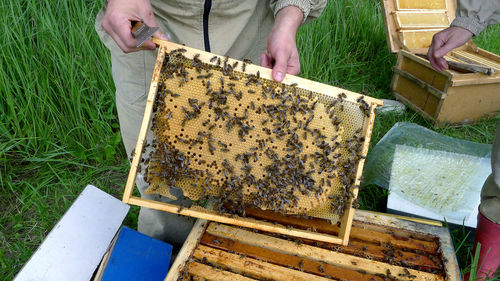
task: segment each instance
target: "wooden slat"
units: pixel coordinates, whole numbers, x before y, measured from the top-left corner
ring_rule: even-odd
[[[340,238],[343,240],[342,244],[347,246],[352,228],[352,221],[354,216],[355,210],[353,207],[353,201],[357,198],[359,190],[360,181],[363,170],[365,160],[364,158],[359,160],[356,168],[356,172],[355,181],[353,186],[355,186],[352,191],[354,195],[351,197],[349,199],[346,206],[346,210],[342,218],[339,233]],[[365,118],[363,128],[364,135],[365,139],[361,151],[361,155],[367,155],[370,141],[372,135],[372,131],[374,124],[375,116],[375,112],[376,106],[372,105],[371,104],[369,112],[369,118]]]
[[[396,4],[396,8],[399,10],[420,10],[424,9],[441,10],[447,10],[447,4],[446,0],[395,0]]]
[[[422,88],[439,99],[444,99],[447,95],[443,92],[425,82],[421,80],[409,73],[405,71],[395,67],[393,67],[393,71],[398,74],[406,78]]]
[[[294,269],[322,276],[326,278],[331,277],[344,280],[359,281],[384,280],[380,277],[372,274],[362,273],[357,271],[344,268],[317,261],[307,259],[303,259],[293,255],[281,253],[260,247],[242,243],[236,240],[231,240],[208,234],[205,234],[199,242],[205,245],[249,257],[254,258],[282,266],[287,267],[293,267]]]
[[[444,268],[445,273],[449,280],[461,280],[461,275],[456,258],[455,250],[453,245],[451,236],[448,228],[443,227],[436,231],[439,238],[440,243],[440,247],[443,257],[449,257],[447,258],[443,258]]]
[[[397,37],[397,29],[394,17],[393,18],[392,14],[395,10],[395,4],[393,0],[380,0],[381,4],[384,23],[386,30],[385,35],[386,33],[386,39],[388,43],[389,50],[393,53],[397,52],[404,46],[401,46],[398,38]]]
[[[488,76],[481,73],[469,73],[460,75],[453,79],[451,84],[453,87],[458,86],[465,86],[472,85],[470,86],[488,84],[500,83],[500,72],[496,72],[492,75]]]
[[[397,276],[400,274],[405,274],[407,269],[413,275],[417,276],[417,280],[443,280],[442,276],[406,268],[364,258],[359,257],[355,257],[345,254],[303,244],[299,245],[294,242],[264,235],[241,229],[219,224],[210,224],[206,232],[210,234],[240,241],[241,242],[283,253],[295,255],[299,257],[305,258],[340,266],[354,270],[358,269],[361,264],[364,270],[371,274],[386,274],[389,269],[391,274]]]
[[[407,106],[409,107],[414,111],[415,111],[420,114],[423,118],[428,120],[430,121],[436,126],[438,125],[435,117],[431,116],[431,115],[424,111],[420,108],[416,106],[409,100],[405,97],[399,93],[393,90],[393,94],[395,95],[396,99],[402,102]]]
[[[122,201],[125,203],[130,203],[129,200],[132,196],[133,188],[134,187],[137,174],[138,166],[140,165],[140,161],[142,157],[142,151],[145,144],[150,122],[151,122],[153,106],[155,99],[157,91],[159,78],[163,62],[167,48],[163,46],[158,49],[158,55],[153,73],[152,80],[146,103],[146,106],[143,119],[139,133],[138,140],[135,148],[130,170],[124,192]]]
[[[346,254],[362,257],[385,262],[392,259],[392,263],[404,265],[408,267],[429,272],[440,271],[442,267],[438,255],[428,254],[417,254],[413,252],[387,245],[383,246],[376,245],[362,241],[351,239],[348,246],[339,245],[302,239],[302,243],[326,249],[333,250]]]
[[[208,223],[206,220],[201,220],[199,219],[194,225],[184,244],[182,248],[178,254],[174,262],[170,268],[169,272],[164,281],[177,281],[191,255],[198,244],[202,234],[203,234]]]
[[[354,220],[354,224],[361,223],[382,226],[386,226],[413,232],[417,235],[421,234],[426,235],[431,235],[439,237],[439,247],[442,254],[447,280],[461,280],[460,273],[451,237],[448,229],[444,227],[415,222],[402,219],[386,214],[363,210],[357,210]]]
[[[481,49],[476,46],[472,44],[470,44],[471,46],[470,52],[478,55],[484,58],[500,64],[500,56],[497,54]],[[471,42],[473,41],[468,41]]]
[[[403,30],[399,32],[401,37],[401,41],[407,48],[412,49],[428,48],[431,44],[434,35],[441,30],[439,29],[428,29],[424,30]]]
[[[469,63],[476,64],[478,64],[488,66],[493,68],[497,71],[500,71],[500,63],[498,63],[494,61],[466,51],[452,51],[452,56]]]
[[[205,260],[209,263],[213,263],[226,269],[236,272],[248,275],[254,278],[265,279],[271,279],[279,281],[302,280],[321,280],[326,281],[330,279],[315,275],[272,264],[251,258],[245,257],[202,245],[200,245],[194,252],[193,257],[200,260]]]
[[[415,62],[420,65],[424,66],[432,70],[434,70],[434,69],[430,63],[429,60],[423,58],[407,51],[402,51],[401,50],[400,55],[409,59]],[[443,75],[444,75],[450,79],[454,78],[454,76],[446,70],[439,73]],[[444,88],[443,91],[446,92],[447,88]]]
[[[368,225],[377,227],[387,227],[397,229],[404,229],[405,232],[412,232],[415,236],[428,235],[439,237],[440,241],[440,249],[443,255],[443,261],[445,265],[446,275],[447,280],[460,280],[460,273],[454,252],[453,246],[451,242],[451,238],[447,229],[443,227],[414,222],[394,217],[389,215],[362,210],[357,210],[354,219],[354,226],[359,225]],[[242,235],[243,239],[235,238],[228,238],[231,239],[238,240],[238,243],[243,243],[255,245],[255,243],[246,243],[244,238]],[[354,266],[358,269],[365,270],[365,262]],[[291,249],[298,247],[297,243],[291,242]],[[318,260],[313,258],[312,260],[315,260],[319,262],[329,262],[326,260]],[[391,274],[397,277],[397,276],[391,268]],[[173,267],[169,274],[170,274],[177,269]],[[303,257],[304,261],[304,264],[308,264],[305,262],[308,257]],[[177,270],[181,271],[185,269],[179,267]],[[424,279],[411,279],[414,280],[426,280]],[[275,252],[284,252],[279,250],[278,250]],[[368,244],[368,248],[372,247]],[[212,222],[211,224],[217,224]]]
[[[404,229],[400,229],[389,226],[368,224],[361,221],[353,220],[353,226],[358,227],[356,228],[371,230],[396,236],[395,240],[396,239],[403,239],[407,238],[409,239],[426,241],[435,243],[437,247],[437,238],[435,235],[425,234],[415,232]],[[411,219],[403,216],[397,216],[396,214],[395,218],[409,219],[412,221]],[[442,226],[441,222],[437,222],[437,223],[429,225],[438,226]],[[414,222],[423,223],[418,220]],[[431,221],[429,220],[424,220],[425,221]]]
[[[450,82],[447,87],[445,87],[442,91],[448,93],[448,88],[451,86],[455,87],[455,86],[478,85],[483,84],[500,83],[500,72],[495,72],[493,75],[489,76],[479,73],[454,74],[449,70],[444,70],[439,73],[448,77]],[[398,56],[399,61],[399,56],[407,58],[417,63],[430,69],[433,69],[429,61],[425,59],[411,53],[407,51],[401,51]],[[484,50],[479,50],[480,55],[485,55]],[[472,49],[468,42],[465,48]],[[391,88],[394,89],[394,87]]]
[[[229,224],[236,225],[253,229],[304,238],[320,241],[338,244],[342,244],[342,239],[332,235],[299,229],[289,228],[281,225],[277,225],[272,223],[249,218],[240,217],[235,215],[222,215],[204,208],[197,206],[189,208],[181,208],[177,205],[132,196],[129,200],[129,203],[135,205],[183,215]]]
[[[364,210],[357,210],[353,223],[355,225],[362,228],[366,228],[379,231],[379,229],[384,228],[392,229],[400,236],[410,237],[411,236],[424,241],[435,241],[443,227],[440,225],[416,222],[407,219],[403,216],[393,216],[392,214],[388,214]]]
[[[231,272],[220,269],[207,265],[196,262],[190,262],[187,266],[187,270],[189,274],[203,279],[213,280],[226,281],[252,281],[256,279],[250,278]]]
[[[448,27],[451,24],[447,15],[444,11],[439,12],[429,11],[418,11],[416,12],[394,12],[395,19],[398,29],[418,29],[439,28],[443,29]]]
[[[430,253],[436,253],[438,246],[437,241],[430,241],[411,239],[413,240],[404,239],[411,234],[402,230],[400,235],[397,230],[394,229],[392,234],[390,233],[382,233],[378,231],[363,228],[358,226],[354,226],[349,237],[352,239],[360,240],[377,244],[385,244],[389,242],[395,247],[400,248],[404,248],[412,250],[417,250]],[[257,209],[253,208],[247,208],[246,211],[248,216],[269,220],[282,224],[306,229],[309,228],[314,228],[319,232],[334,235],[339,232],[339,227],[331,224],[328,221],[319,219],[303,219],[292,216],[281,216]]]

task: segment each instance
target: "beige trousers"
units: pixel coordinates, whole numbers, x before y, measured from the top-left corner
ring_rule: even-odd
[[[497,127],[495,139],[493,145],[491,160],[492,166],[492,174],[488,177],[483,186],[481,193],[481,197],[480,212],[486,217],[490,220],[500,225],[500,122]]]
[[[100,25],[102,14],[97,17],[96,29],[105,45],[110,49],[112,66],[112,74],[116,89],[116,102],[122,138],[126,151],[129,156],[135,147],[145,108],[148,90],[151,82],[152,73],[156,56],[156,51],[144,51],[128,54],[124,54],[115,44],[111,37],[106,34]],[[138,226],[139,231],[154,238],[159,239],[171,244],[177,249],[182,246],[194,223],[193,219],[161,211],[145,208],[141,208],[139,213]],[[158,195],[148,195],[144,193],[148,186],[141,175],[137,176],[136,184],[143,198],[178,204],[180,203]],[[152,133],[151,130],[148,134],[149,143],[151,141]],[[174,195],[182,195],[182,191]]]
[[[146,104],[147,95],[150,85],[157,53],[156,51],[146,51],[124,54],[109,35],[102,29],[103,8],[97,16],[95,23],[95,28],[102,41],[111,52],[112,74],[116,90],[116,103],[122,138],[127,154],[130,155],[136,144]],[[227,29],[225,35],[229,40],[218,40],[212,47],[212,51],[221,55],[228,55],[238,59],[249,58],[255,62],[259,62],[260,54],[266,51],[267,36],[262,35],[269,33],[273,20],[272,11],[268,8],[257,7],[254,1],[242,1],[253,10],[254,17],[261,21],[236,30],[244,34],[230,34],[232,29],[239,27],[219,24]],[[148,208],[141,208],[138,221],[138,230],[147,235],[168,242],[176,248],[181,247],[192,227],[194,219]],[[184,24],[176,25],[175,21],[169,23],[163,16],[170,13],[176,13],[180,15],[193,12],[188,10],[181,11],[181,7],[161,7],[161,1],[152,1],[157,15],[157,21],[163,31],[169,33],[173,42],[179,43],[179,36],[184,35],[182,43],[195,48],[203,49],[203,36],[195,32],[188,32],[183,29],[190,28]],[[141,175],[137,177],[136,184],[143,198],[162,201],[179,205],[184,199],[174,201],[159,195],[148,195],[144,193],[148,186]],[[171,192],[178,198],[183,198],[181,190],[175,190]],[[232,46],[226,44],[231,38],[239,41]],[[152,132],[148,131],[148,141],[150,144],[152,137]]]

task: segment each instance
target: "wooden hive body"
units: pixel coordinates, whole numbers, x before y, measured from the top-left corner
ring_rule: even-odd
[[[347,246],[343,246],[306,239],[300,239],[260,232],[249,229],[200,220],[196,224],[172,266],[165,281],[184,280],[340,280],[358,281],[385,280],[443,280],[456,281],[460,280],[460,274],[451,239],[448,229],[439,225],[430,225],[426,222],[414,222],[384,214],[361,211],[357,211],[353,221],[352,238]],[[253,211],[250,215],[287,225],[299,225],[306,226],[303,221],[292,218],[278,218],[266,211]],[[338,232],[338,227],[311,220],[306,224],[315,225],[321,232]]]
[[[488,115],[491,116],[500,109],[500,56],[478,48],[470,41],[465,45],[454,50],[444,57],[449,61],[460,62],[484,66],[494,70],[492,75],[460,71],[451,69],[440,72],[432,68],[428,60],[416,54],[426,54],[434,34],[449,26],[455,16],[456,4],[455,0],[429,0],[425,1],[381,0],[382,5],[387,38],[390,50],[394,53],[398,52],[398,56],[391,87],[397,99],[401,101],[437,126],[448,124],[457,124],[474,122]]]
[[[382,103],[375,99],[341,89],[293,76],[287,75],[282,84],[271,80],[271,70],[164,41],[158,40],[160,47],[144,117],[124,196],[124,202],[200,218],[273,232],[337,243],[347,244],[353,212],[352,204],[357,195],[360,177],[372,130],[375,108]],[[283,226],[238,216],[246,212],[242,206],[273,210],[282,213],[318,217],[340,225],[341,231],[335,235],[315,233],[312,229],[290,229]],[[205,202],[205,196],[217,197],[216,206],[219,210],[229,202],[238,212],[232,214],[217,212],[201,204],[185,207],[139,198],[131,195],[139,165],[143,162],[149,163],[147,171],[141,170],[151,185],[147,191],[171,197],[170,186],[180,187],[189,199]],[[146,137],[152,120],[154,142],[146,145]],[[341,212],[335,213],[332,206],[340,206]],[[152,153],[143,153],[148,147],[153,147]],[[311,183],[306,191],[304,182]],[[336,203],[338,198],[342,199],[341,205]],[[289,142],[294,138],[301,142]],[[259,145],[265,140],[267,146]],[[272,154],[266,147],[272,147]]]

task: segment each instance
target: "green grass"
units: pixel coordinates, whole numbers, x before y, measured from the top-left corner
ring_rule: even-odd
[[[109,54],[96,35],[93,28],[95,15],[104,1],[78,0],[5,0],[0,3],[0,17],[7,23],[0,26],[0,164],[0,280],[10,280],[18,272],[57,221],[87,184],[93,184],[120,198],[128,169],[128,161],[121,143],[114,101],[114,88],[111,76]],[[380,98],[392,98],[389,87],[395,56],[388,51],[383,23],[378,2],[373,0],[330,1],[321,19],[301,28],[298,38],[302,67],[302,76]],[[484,143],[492,143],[497,120],[493,119],[478,124],[436,130],[442,134]],[[414,122],[430,128],[430,124],[414,113],[408,111],[401,115],[390,114],[377,116],[372,141],[373,146],[398,121]],[[385,212],[387,191],[372,185],[361,192],[361,208]],[[452,234],[462,268],[468,270],[471,257],[471,243],[466,242],[466,230],[454,230]],[[495,25],[474,40],[480,47],[500,54],[500,27]],[[134,228],[137,218],[137,208],[133,208],[125,223]]]
[[[128,164],[121,141],[114,103],[114,92],[110,69],[110,62],[105,49],[93,31],[93,21],[102,1],[3,1],[0,5],[0,17],[10,24],[0,26],[0,67],[0,191],[0,275],[2,280],[10,280],[22,266],[76,197],[87,184],[94,184],[115,195],[120,195]]]

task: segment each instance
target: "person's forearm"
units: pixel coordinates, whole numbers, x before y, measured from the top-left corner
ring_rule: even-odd
[[[451,26],[458,26],[467,29],[475,35],[477,35],[488,26],[496,23],[500,23],[500,1],[482,0],[459,0],[457,3],[456,19],[451,23]]]
[[[300,62],[296,44],[296,34],[299,27],[303,20],[304,16],[302,10],[295,6],[286,6],[278,11],[275,16],[275,23],[268,36],[267,54],[263,53],[261,56],[261,65],[265,67],[272,68],[272,78],[280,83],[284,78],[286,73],[297,75],[300,71]]]
[[[279,10],[276,15],[274,24],[273,29],[278,29],[285,32],[289,32],[295,36],[297,31],[301,24],[303,20],[304,16],[302,11],[298,7],[292,6],[288,6]]]

